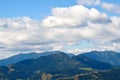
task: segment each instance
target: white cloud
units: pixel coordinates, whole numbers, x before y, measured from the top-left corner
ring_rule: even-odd
[[[102,7],[107,10],[111,12],[118,13],[120,13],[120,6],[116,4],[104,2],[104,3],[101,4]]]
[[[120,17],[116,16],[110,17],[105,13],[101,12],[94,8],[87,8],[81,5],[74,5],[76,6],[66,7],[58,7],[53,9],[52,11],[52,15],[49,16],[45,18],[41,21],[37,20],[34,20],[28,17],[8,18],[1,18],[0,21],[0,53],[1,51],[0,55],[2,55],[0,58],[7,57],[14,54],[22,52],[31,51],[35,51],[39,52],[46,51],[58,50],[62,50],[70,52],[75,52],[75,53],[93,50],[119,50],[120,46],[119,47],[120,39],[119,33],[120,31],[120,27],[119,29],[120,23]],[[68,49],[64,50],[65,46],[79,45],[81,40],[88,40],[94,47],[83,49],[79,48],[79,46],[78,47],[77,49]]]
[[[78,0],[76,1],[80,4],[87,5],[99,5],[100,4],[100,0]]]
[[[43,26],[48,27],[60,27],[58,26],[65,27],[75,27],[79,25],[82,26],[86,25],[86,21],[84,20],[86,16],[85,13],[88,12],[88,9],[81,5],[75,5],[77,6],[59,8],[54,8],[52,11],[52,16],[48,16],[47,18],[43,20]]]
[[[52,15],[47,17],[48,18],[44,19],[42,23],[44,27],[58,27],[56,28],[65,27],[80,27],[87,26],[88,24],[88,22],[103,23],[107,23],[109,22],[109,18],[108,17],[105,13],[101,13],[97,10],[95,8],[89,9],[81,5],[74,5],[76,6],[61,8],[56,8],[52,10]]]
[[[111,3],[103,0],[77,0],[78,4],[86,5],[91,6],[99,6],[106,10],[111,12],[114,13],[118,13],[119,15],[120,11],[120,6],[119,5],[115,3]]]

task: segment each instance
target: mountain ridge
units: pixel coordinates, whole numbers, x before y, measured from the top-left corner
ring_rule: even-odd
[[[47,56],[47,55],[60,53],[60,51],[53,51],[49,52],[45,52],[39,53],[34,52],[26,53],[21,53],[7,58],[0,60],[0,66],[6,66],[10,64],[13,64],[20,61],[28,59],[35,59],[42,56]]]
[[[112,51],[90,51],[92,52],[88,52],[76,55],[72,54],[65,53],[70,57],[72,57],[81,55],[82,56],[83,55],[87,57],[88,58],[99,61],[100,62],[107,63],[112,65],[116,67],[116,66],[120,66],[120,53]],[[7,65],[16,63],[23,60],[30,59],[35,59],[39,57],[46,56],[48,55],[61,53],[61,51],[50,51],[52,52],[47,52],[39,53],[33,52],[25,54],[21,54],[15,55],[11,57],[4,59],[0,60],[0,66],[7,66]]]
[[[1,79],[5,80],[6,79],[11,80],[15,80],[19,79],[24,80],[55,80],[62,78],[73,76],[79,74],[84,74],[93,72],[97,71],[106,70],[112,69],[112,66],[106,63],[100,62],[81,55],[75,56],[72,57],[67,54],[63,52],[58,51],[56,52],[52,52],[55,53],[50,55],[44,56],[42,56],[35,59],[31,59],[23,60],[19,62],[6,66],[0,66],[0,79],[3,80]],[[93,66],[94,63],[94,68]],[[48,79],[45,79],[46,78]]]
[[[81,54],[79,55],[83,55],[90,58],[101,62],[108,63],[116,67],[116,66],[120,66],[120,53],[119,52],[109,51],[93,51],[89,52]]]

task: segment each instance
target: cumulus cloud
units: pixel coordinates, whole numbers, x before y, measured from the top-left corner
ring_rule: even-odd
[[[99,5],[101,1],[99,0],[78,0],[76,1],[80,4],[87,5]]]
[[[72,27],[70,28],[77,27],[82,27],[87,26],[89,22],[102,23],[109,23],[110,21],[107,15],[108,14],[102,13],[101,13],[97,10],[94,8],[89,9],[81,5],[77,5],[70,7],[59,8],[55,8],[52,10],[52,14],[53,15],[49,16],[43,20],[42,25],[45,27],[58,27],[56,28],[65,27]]]
[[[86,5],[91,6],[99,6],[106,10],[111,12],[114,13],[118,13],[119,15],[120,11],[120,6],[119,5],[115,3],[111,3],[103,0],[77,0],[78,4]]]
[[[79,5],[73,5],[75,6],[65,7],[59,7],[52,9],[51,15],[41,20],[42,21],[32,19],[28,17],[7,18],[0,18],[0,53],[0,58],[8,57],[8,56],[23,52],[32,51],[41,52],[46,51],[61,50],[69,52],[73,52],[77,53],[91,50],[119,50],[120,46],[119,47],[120,38],[119,34],[120,30],[119,25],[120,27],[120,17],[116,16],[109,17],[106,13],[100,11],[94,8],[86,8],[85,6]],[[81,49],[78,45],[80,45],[80,41],[82,41],[83,40],[87,40],[95,47],[89,47],[85,49]],[[71,46],[73,45],[78,46],[77,49],[65,49],[66,46]]]
[[[110,3],[105,2],[101,4],[102,7],[107,10],[111,12],[118,13],[120,13],[120,6],[119,5]]]

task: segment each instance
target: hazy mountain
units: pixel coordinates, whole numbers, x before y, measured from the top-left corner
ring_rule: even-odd
[[[89,52],[86,53],[80,54],[82,56],[83,54],[85,58],[85,56],[90,59],[100,61],[98,62],[108,63],[114,66],[120,66],[120,53],[115,52],[111,51],[93,51]],[[0,66],[5,66],[9,64],[13,64],[23,60],[30,59],[35,59],[42,56],[47,56],[47,55],[60,53],[60,51],[53,51],[51,52],[37,53],[34,52],[25,54],[20,54],[4,59],[0,60]],[[66,54],[70,57],[73,57],[75,55],[71,54]]]
[[[84,55],[79,55],[72,57],[81,63],[85,65],[94,69],[99,69],[101,70],[104,69],[102,70],[106,69],[110,69],[111,67],[111,65],[109,64],[107,64],[103,62],[98,61],[88,57],[83,54]]]
[[[0,66],[5,66],[9,64],[13,64],[23,60],[30,59],[35,59],[42,56],[46,56],[52,54],[56,54],[60,52],[58,51],[51,51],[53,52],[48,52],[38,53],[34,52],[28,53],[23,53],[9,57],[4,59],[0,60]],[[71,55],[70,54],[70,56],[71,56]]]
[[[108,63],[114,66],[120,66],[120,53],[112,51],[94,51],[90,52],[82,54],[80,55],[83,55],[87,57],[101,62]]]
[[[113,68],[108,64],[104,63],[90,59],[86,57],[80,55],[76,56],[74,56],[72,57],[67,54],[63,52],[58,51],[54,51],[56,52],[53,52],[53,54],[44,56],[40,56],[39,58],[33,59],[29,59],[18,62],[14,64],[9,65],[5,67],[4,65],[4,67],[0,67],[0,79],[7,80],[5,79],[14,80],[20,79],[25,80],[55,80],[61,78],[73,76],[77,74],[83,74],[91,72],[98,70],[103,70]],[[94,63],[94,68],[93,66]],[[48,79],[51,78],[53,79]],[[102,67],[103,66],[105,67]]]
[[[73,59],[68,55],[62,52],[58,52],[59,51],[55,52],[52,52],[56,54],[52,54],[47,56],[42,56],[36,59],[30,59],[24,60],[14,64],[4,67],[0,67],[0,79],[4,79],[3,80],[6,78],[10,80],[23,79],[32,78],[32,77],[36,78],[37,74],[39,76],[42,76],[43,73],[54,73],[52,74],[60,73],[64,73],[65,75],[64,71],[69,72],[69,74],[73,74],[72,71],[76,71],[74,72],[79,73],[83,72],[80,70],[76,70],[76,69],[81,68],[88,68],[88,67],[80,63],[80,62]],[[37,79],[35,80],[38,80],[38,77]],[[40,79],[40,77],[39,78]]]
[[[77,61],[74,59],[73,59],[66,54],[62,52],[59,52],[59,54],[55,53],[57,54],[52,54],[47,56],[43,56],[36,59],[32,59],[21,61],[12,65],[12,69],[13,68],[16,70],[24,70],[22,71],[29,69],[29,68],[33,70],[35,69],[36,70],[49,71],[62,70],[69,69],[73,69],[81,67],[88,67],[82,64],[78,61]],[[22,65],[22,67],[25,67],[23,68],[19,67]]]

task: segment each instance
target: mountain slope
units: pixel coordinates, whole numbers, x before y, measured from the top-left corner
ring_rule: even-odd
[[[50,55],[44,56],[42,56],[36,59],[29,59],[18,62],[14,64],[9,65],[5,67],[0,67],[0,80],[6,80],[4,79],[13,80],[21,79],[24,80],[45,80],[45,78],[47,78],[46,80],[48,79],[49,80],[48,78],[52,78],[51,80],[56,80],[60,78],[68,77],[73,76],[77,74],[83,74],[91,72],[96,71],[96,69],[101,70],[101,69],[98,65],[106,66],[107,65],[106,63],[102,63],[94,60],[92,60],[86,57],[82,56],[74,56],[72,57],[65,53],[63,52],[57,51],[52,53],[55,53]],[[92,64],[96,64],[93,66],[97,66],[95,67],[91,66]],[[111,67],[106,67],[108,68],[104,68],[104,69],[108,69]],[[102,69],[103,71],[103,68]]]
[[[119,53],[112,51],[93,51],[91,52],[80,54],[83,55],[87,57],[101,62],[108,63],[114,66],[120,66],[120,53]]]
[[[60,54],[54,54],[46,56],[43,56],[36,59],[25,60],[14,64],[11,66],[16,70],[22,70],[23,71],[29,69],[27,68],[31,68],[33,71],[34,69],[37,70],[48,71],[52,70],[50,71],[55,70],[61,70],[68,69],[72,69],[80,67],[86,67],[84,65],[75,60],[74,60],[71,58],[66,54],[62,52],[58,53]],[[25,67],[23,68],[19,67],[22,66],[21,65]]]
[[[110,69],[111,67],[111,65],[106,63],[95,60],[88,57],[84,55],[78,55],[74,57],[72,57],[81,63],[85,65],[94,69],[101,69],[99,70]]]
[[[80,73],[83,71],[79,70],[75,70],[81,67],[82,69],[83,67],[87,68],[86,66],[82,64],[77,61],[72,59],[71,57],[66,54],[62,52],[57,52],[56,54],[52,54],[47,56],[43,56],[36,59],[30,59],[24,60],[14,64],[10,65],[7,67],[0,67],[1,68],[0,71],[1,77],[0,79],[4,79],[3,80],[6,78],[10,80],[23,79],[31,78],[33,75],[33,77],[37,75],[39,76],[42,76],[42,74],[47,73],[55,73],[53,74],[60,72],[58,73],[63,73],[67,75],[67,73],[64,73],[64,71],[70,72],[69,74],[72,74],[72,71],[76,71],[74,70],[78,71],[75,73]],[[37,79],[35,80],[38,80],[38,77]],[[40,79],[40,77],[39,78]]]
[[[39,53],[33,52],[25,54],[20,54],[9,57],[5,59],[0,60],[0,66],[6,66],[7,65],[16,63],[23,60],[30,59],[35,59],[42,56],[47,56],[47,55],[59,53],[59,51],[53,51],[51,52],[47,52]]]
[[[83,74],[77,74],[71,77],[67,77],[59,79],[57,80],[120,80],[120,69],[113,69],[105,71],[100,71],[90,72]]]

